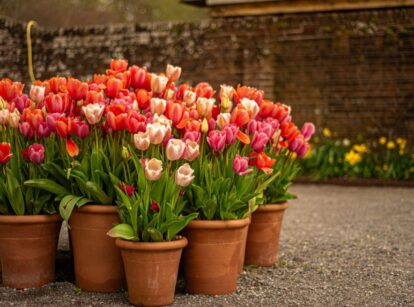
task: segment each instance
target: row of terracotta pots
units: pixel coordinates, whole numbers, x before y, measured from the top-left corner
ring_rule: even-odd
[[[186,291],[189,293],[217,295],[231,293],[236,290],[238,273],[243,270],[243,263],[264,266],[269,266],[277,262],[278,242],[283,213],[288,204],[262,206],[249,218],[241,220],[219,221],[192,221],[182,233],[183,237],[175,241],[154,243],[124,241],[117,238],[115,245],[113,239],[105,234],[119,219],[116,206],[87,205],[73,211],[70,221],[70,234],[74,258],[76,285],[85,291],[104,292],[114,292],[125,286],[124,271],[128,287],[130,302],[134,304],[151,305],[166,305],[173,302],[179,264],[183,248],[183,265]],[[15,217],[0,216],[0,255],[3,271],[3,286],[18,288],[38,287],[54,280],[54,260],[61,221],[57,215],[38,217],[22,216],[19,223],[15,222]],[[37,221],[43,223],[33,224]]]

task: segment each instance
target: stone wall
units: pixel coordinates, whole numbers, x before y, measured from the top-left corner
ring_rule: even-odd
[[[33,29],[34,70],[37,78],[47,78],[55,74],[88,78],[92,72],[103,72],[111,58],[126,58],[132,63],[148,66],[151,71],[162,71],[168,62],[183,67],[182,81],[192,82],[208,81],[217,86],[222,83],[236,85],[240,83],[263,88],[267,97],[290,104],[297,122],[312,120],[320,127],[330,127],[343,136],[356,137],[359,133],[371,138],[379,135],[412,136],[414,131],[414,8],[329,13],[301,14],[213,19],[196,23],[169,23],[135,24],[59,29]],[[0,77],[8,77],[19,80],[28,81],[25,36],[25,26],[6,18],[0,18]]]

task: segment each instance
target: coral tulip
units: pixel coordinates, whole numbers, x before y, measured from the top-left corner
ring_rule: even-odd
[[[66,139],[66,149],[68,153],[72,158],[78,155],[79,153],[79,149],[76,143],[71,139]]]
[[[56,94],[52,93],[49,93],[45,98],[44,104],[48,113],[59,113],[61,114],[66,113],[69,111],[71,104],[69,97],[67,93],[60,93]]]
[[[249,115],[250,118],[254,119],[259,112],[259,107],[255,100],[247,99],[248,98],[243,98],[240,100],[240,104],[245,107],[246,110],[248,111]]]
[[[28,159],[33,163],[42,163],[44,160],[45,147],[41,144],[36,143],[29,146],[27,154],[28,155]]]
[[[144,85],[146,77],[147,72],[146,68],[142,68],[135,65],[134,65],[129,68],[131,79],[131,87],[136,88],[134,89],[142,88]]]
[[[125,106],[121,104],[112,104],[114,105],[109,105],[107,108],[107,112],[106,116],[109,127],[114,131],[125,130],[127,127],[128,122],[127,119],[128,118],[128,114],[125,109]]]
[[[11,80],[7,79],[3,79],[1,80],[0,81],[0,97],[1,97],[8,102],[10,102],[14,100],[17,96],[21,96],[24,86],[22,83],[18,82],[12,82]]]
[[[110,98],[116,98],[120,95],[119,94],[123,87],[123,85],[122,81],[116,78],[113,77],[109,79],[106,84],[106,96]]]
[[[175,180],[176,184],[182,187],[186,187],[192,182],[195,177],[194,174],[193,176],[194,171],[190,166],[188,163],[185,163],[176,170],[175,176]]]
[[[184,108],[180,103],[176,103],[170,100],[170,101],[167,102],[165,114],[167,118],[171,120],[173,125],[175,126],[180,122],[183,117],[184,113]]]
[[[249,161],[249,165],[255,165],[258,169],[263,171],[268,174],[272,173],[272,166],[275,164],[276,160],[269,157],[263,152],[259,153],[252,153],[248,156],[252,159]]]
[[[263,99],[264,93],[263,91],[252,87],[243,86],[239,86],[236,90],[234,97],[235,104],[239,104],[242,98],[245,98],[256,101],[259,105],[261,104]]]
[[[49,90],[54,93],[56,94],[60,92],[64,92],[66,90],[66,86],[67,82],[66,78],[62,77],[54,77],[47,81],[49,85]]]
[[[1,142],[0,145],[0,164],[4,164],[8,163],[13,154],[11,152],[11,146],[10,144],[5,142]]]
[[[72,132],[72,122],[70,118],[65,117],[61,117],[55,121],[56,129],[57,134],[61,137],[64,138],[71,136]]]
[[[151,181],[155,181],[159,179],[161,177],[163,169],[162,165],[162,161],[155,158],[153,158],[145,162],[145,167],[144,165],[145,174],[146,178]]]
[[[73,78],[69,78],[66,86],[69,94],[72,99],[78,101],[76,100],[81,100],[85,99],[88,89],[88,84],[77,79]]]
[[[281,126],[281,136],[289,142],[296,138],[300,133],[296,125],[291,122],[287,122],[289,123],[283,123]]]
[[[136,98],[140,109],[145,110],[149,107],[152,96],[152,92],[148,92],[147,90],[143,89],[139,89],[136,93]]]
[[[130,112],[130,113],[128,117],[128,130],[130,133],[135,134],[139,132],[142,132],[146,130],[146,117],[143,115],[137,112]]]
[[[104,103],[104,97],[102,91],[90,90],[88,91],[87,91],[85,99],[85,105],[92,104]]]
[[[22,119],[23,121],[27,121],[34,129],[37,129],[40,124],[44,121],[44,115],[41,109],[32,109],[26,108],[25,110],[24,108],[22,115]]]
[[[112,59],[110,64],[111,70],[115,71],[116,72],[122,72],[126,71],[126,70],[128,66],[128,61],[123,59]]]
[[[230,122],[235,124],[239,127],[243,127],[245,125],[249,122],[250,118],[248,111],[241,105],[237,105],[237,107],[232,110]]]
[[[205,82],[200,82],[202,83],[197,84],[195,88],[195,91],[198,97],[208,98],[208,99],[213,97],[215,92],[211,85],[209,83]]]

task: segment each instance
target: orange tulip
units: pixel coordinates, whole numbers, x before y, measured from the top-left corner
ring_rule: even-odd
[[[250,119],[248,111],[241,105],[237,105],[237,107],[233,109],[231,116],[230,122],[235,124],[239,127],[242,127],[248,123]]]

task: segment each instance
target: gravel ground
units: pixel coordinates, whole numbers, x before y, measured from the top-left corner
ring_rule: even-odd
[[[191,295],[183,293],[182,281],[179,282],[174,306],[383,306],[414,306],[414,189],[404,188],[347,187],[306,185],[294,185],[291,190],[300,197],[292,203],[286,213],[280,245],[281,254],[278,264],[270,268],[261,268],[247,267],[240,277],[238,291],[231,295],[218,297]],[[0,287],[0,306],[121,306],[128,305],[126,293],[108,294],[87,293],[78,291],[71,282],[61,281],[39,289],[18,291]],[[74,277],[68,275],[69,267],[67,254],[61,252],[59,260],[58,280],[70,280]]]

